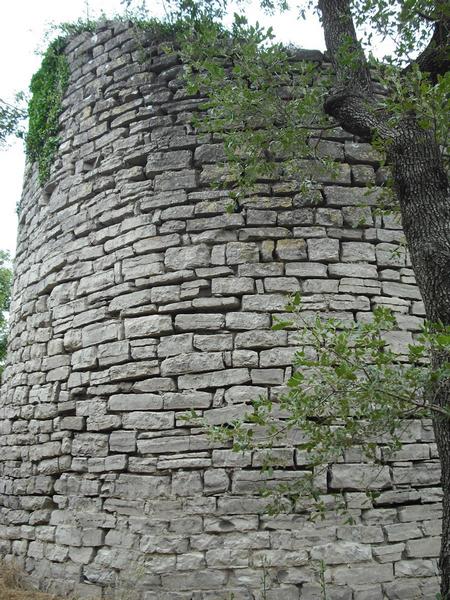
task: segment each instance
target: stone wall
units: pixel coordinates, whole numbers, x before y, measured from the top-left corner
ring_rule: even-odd
[[[320,148],[340,161],[338,179],[322,177],[322,188],[315,200],[283,182],[261,184],[260,193],[243,201],[241,212],[227,214],[227,192],[211,185],[227,178],[220,142],[192,130],[191,119],[202,100],[188,97],[182,88],[178,59],[137,38],[134,29],[108,22],[95,33],[76,36],[67,48],[72,73],[61,119],[61,145],[49,184],[43,189],[38,185],[36,165],[29,167],[25,178],[16,266],[9,363],[5,373],[0,412],[0,553],[21,561],[38,582],[88,598],[101,598],[103,586],[131,581],[134,589],[143,588],[145,600],[322,599],[320,577],[326,581],[327,598],[335,600],[430,599],[436,591],[440,522],[439,468],[430,422],[410,421],[404,433],[405,446],[383,467],[380,495],[370,502],[362,491],[364,478],[371,469],[356,453],[333,467],[323,484],[324,500],[332,504],[332,491],[343,488],[354,524],[346,524],[331,512],[322,521],[311,523],[303,512],[270,517],[259,491],[264,479],[259,453],[236,454],[228,447],[209,441],[203,430],[181,417],[193,407],[214,423],[223,423],[244,412],[247,403],[261,393],[276,397],[289,377],[296,338],[284,331],[271,332],[272,318],[284,311],[287,293],[301,290],[307,310],[336,315],[346,321],[365,318],[375,305],[390,306],[396,313],[401,330],[392,337],[398,349],[405,348],[423,321],[423,308],[396,219],[372,214],[379,187],[367,194],[367,186],[378,181],[381,171],[372,150],[339,130],[330,131]],[[295,479],[305,468],[294,446],[287,445],[267,484]],[[143,43],[148,46],[149,60],[139,63]]]

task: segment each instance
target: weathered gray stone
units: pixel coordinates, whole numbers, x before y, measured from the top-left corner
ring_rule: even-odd
[[[122,424],[125,429],[142,430],[159,430],[172,428],[174,423],[174,414],[171,412],[149,412],[135,411],[128,414],[124,414],[122,418]]]
[[[306,260],[307,256],[306,241],[299,239],[286,239],[282,240],[278,240],[276,246],[276,255],[278,259],[283,260]]]
[[[181,248],[169,248],[165,254],[165,265],[170,270],[174,270],[188,269],[198,267],[205,267],[210,265],[210,249],[204,244],[200,244],[196,246]]]
[[[310,261],[322,261],[337,262],[339,259],[339,241],[334,239],[322,238],[316,239],[307,239],[308,255]]]
[[[178,314],[175,318],[175,329],[183,331],[210,330],[220,330],[224,324],[225,318],[222,314],[209,313],[201,314],[197,314]]]
[[[227,264],[232,265],[247,263],[258,262],[259,258],[259,253],[257,245],[252,242],[231,242],[226,245],[226,258]]]
[[[156,394],[116,394],[118,395],[111,396],[108,402],[108,410],[113,411],[122,411],[124,412],[138,410],[154,410],[161,409],[163,406],[162,398]]]
[[[215,370],[224,368],[222,353],[218,352],[203,352],[199,353],[195,353],[179,354],[176,356],[165,359],[161,365],[161,374],[165,376],[170,375],[178,375],[186,373],[194,373]]]
[[[72,444],[72,452],[73,456],[82,456],[89,457],[93,456],[98,457],[103,457],[108,455],[108,434],[92,433],[82,433],[80,434],[75,434]]]
[[[143,338],[147,336],[158,336],[164,334],[170,333],[173,331],[172,324],[172,320],[170,316],[151,315],[132,319],[125,319],[125,334],[127,338]]]
[[[358,490],[375,489],[382,489],[391,485],[390,469],[386,466],[381,467],[374,465],[350,465],[336,464],[332,466],[331,485],[331,489],[354,489]]]
[[[178,385],[180,389],[204,389],[204,388],[243,384],[249,382],[250,378],[248,369],[240,368],[235,369],[227,369],[223,371],[219,371],[202,374],[190,374],[178,377]]]

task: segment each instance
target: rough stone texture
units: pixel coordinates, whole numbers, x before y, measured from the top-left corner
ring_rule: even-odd
[[[343,161],[341,180],[328,182],[312,203],[283,182],[264,187],[261,195],[250,199],[239,214],[227,215],[227,191],[209,186],[226,173],[219,165],[224,151],[214,138],[194,132],[190,117],[201,109],[201,99],[188,97],[181,86],[178,58],[167,55],[125,25],[104,24],[96,33],[76,36],[67,48],[72,73],[61,119],[60,148],[49,183],[42,189],[38,186],[36,164],[27,167],[21,211],[8,364],[4,376],[0,408],[0,553],[21,561],[37,582],[87,598],[101,598],[101,586],[110,585],[117,576],[144,590],[144,600],[245,600],[261,598],[263,577],[270,600],[321,599],[317,561],[324,560],[328,597],[347,600],[432,598],[437,590],[437,562],[440,508],[439,467],[429,422],[412,421],[404,434],[405,447],[378,471],[350,454],[347,464],[335,464],[322,484],[325,504],[332,506],[332,492],[343,489],[354,524],[346,525],[331,513],[313,525],[304,513],[268,517],[259,489],[302,477],[306,468],[294,446],[301,441],[301,433],[275,452],[277,463],[272,475],[261,474],[262,453],[234,453],[228,446],[210,441],[200,427],[182,416],[193,407],[212,423],[225,423],[245,413],[248,402],[261,394],[275,398],[290,375],[295,338],[270,329],[275,316],[284,312],[288,292],[301,290],[309,316],[318,310],[347,322],[369,318],[372,307],[385,304],[397,312],[401,331],[388,340],[401,349],[420,328],[424,311],[401,243],[400,223],[372,214],[378,188],[365,192],[379,166],[378,155],[340,130],[325,132],[321,151]],[[368,499],[361,491],[366,485],[381,492]],[[321,53],[305,52],[303,58],[322,61]],[[149,60],[138,62],[145,46]]]

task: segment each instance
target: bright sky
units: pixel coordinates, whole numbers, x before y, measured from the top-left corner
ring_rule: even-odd
[[[38,0],[12,0],[2,5],[2,17],[0,27],[0,55],[2,59],[2,67],[0,81],[0,98],[10,102],[18,91],[27,90],[33,73],[39,68],[40,58],[36,51],[44,49],[43,41],[45,33],[51,24],[76,20],[81,17],[96,18],[102,10],[108,17],[123,12],[119,0]],[[15,142],[6,150],[0,152],[0,177],[2,192],[2,202],[0,212],[0,249],[5,249],[14,254],[16,239],[17,220],[15,208],[21,193],[24,162],[23,146],[22,142]],[[257,20],[267,26],[271,25],[280,40],[293,43],[299,47],[315,49],[324,49],[324,44],[322,32],[318,21],[308,19],[308,22],[297,21],[294,15],[288,14],[273,19],[257,13],[255,2],[247,8],[247,16],[252,22]],[[148,7],[155,6],[154,15],[162,15],[161,4],[156,4],[154,0],[150,0]],[[238,12],[244,12],[241,7]]]

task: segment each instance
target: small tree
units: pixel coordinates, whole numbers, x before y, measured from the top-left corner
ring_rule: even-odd
[[[9,308],[12,277],[12,272],[8,265],[9,265],[9,254],[3,251],[0,251],[0,380],[3,367],[3,363],[6,355],[7,335],[7,312]]]
[[[15,136],[20,138],[24,138],[23,122],[27,115],[26,109],[24,105],[24,94],[17,94],[13,105],[0,98],[0,149],[4,148],[8,145],[9,138]]]

